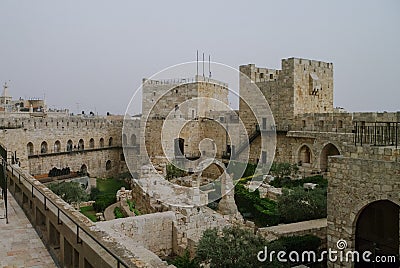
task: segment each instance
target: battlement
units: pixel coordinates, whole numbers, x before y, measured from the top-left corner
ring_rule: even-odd
[[[178,85],[190,83],[204,82],[219,85],[227,88],[228,84],[224,82],[214,79],[207,77],[206,77],[199,75],[194,76],[196,77],[186,78],[180,78],[164,79],[156,80],[148,79],[144,78],[142,81],[143,85],[147,84],[150,85]]]
[[[123,121],[123,116],[86,116],[76,115],[74,116],[68,115],[53,117],[39,117],[23,116],[19,113],[5,113],[0,116],[0,129],[8,129],[23,128],[28,130],[32,129],[51,128],[58,128],[62,129],[66,128],[70,129],[86,127],[89,128],[99,128],[118,127],[122,127]]]
[[[333,63],[326,62],[322,61],[308,59],[291,57],[292,58],[282,59],[282,69],[285,69],[285,67],[290,66],[301,66],[306,67],[306,66],[314,68],[322,68],[333,69]]]

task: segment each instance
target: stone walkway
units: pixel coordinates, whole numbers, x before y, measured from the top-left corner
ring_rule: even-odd
[[[21,208],[17,203],[12,195],[8,192],[8,225],[5,219],[0,219],[0,267],[12,268],[17,267],[33,267],[37,268],[42,267],[57,267],[43,243],[25,215]],[[0,200],[0,217],[4,217],[5,213],[4,204],[4,200]]]

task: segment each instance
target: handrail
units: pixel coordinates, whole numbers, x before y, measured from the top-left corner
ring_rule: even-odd
[[[117,267],[119,268],[121,264],[125,267],[130,267],[129,265],[113,252],[99,241],[89,232],[80,226],[76,220],[74,219],[69,215],[59,206],[52,200],[47,197],[46,194],[29,180],[25,176],[25,175],[18,170],[16,169],[6,161],[5,160],[5,164],[7,169],[11,168],[11,173],[13,177],[14,175],[14,169],[18,174],[20,179],[21,177],[26,181],[32,186],[31,190],[33,196],[33,189],[37,189],[35,190],[40,193],[44,198],[44,202],[45,210],[47,210],[47,201],[49,201],[57,210],[58,223],[62,225],[62,222],[60,222],[60,211],[74,224],[76,225],[77,237],[77,243],[82,243],[82,240],[80,240],[79,235],[79,230],[81,230],[89,237],[98,245],[102,248],[109,254],[117,261]],[[4,161],[3,157],[2,160]]]

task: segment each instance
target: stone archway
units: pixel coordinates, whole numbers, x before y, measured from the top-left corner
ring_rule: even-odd
[[[328,157],[331,156],[340,155],[340,151],[339,150],[336,146],[331,143],[327,143],[323,148],[321,152],[320,159],[320,169],[322,172],[326,172],[328,167]]]
[[[361,254],[361,252],[369,251],[373,253],[368,259],[375,259],[375,256],[397,256],[397,263],[392,266],[388,263],[386,263],[382,266],[376,266],[376,263],[367,263],[361,262],[355,264],[355,267],[399,267],[399,251],[400,247],[399,242],[399,220],[400,206],[388,200],[379,200],[371,203],[364,207],[360,213],[356,222],[355,239],[355,250]]]
[[[310,166],[312,162],[312,155],[310,147],[307,145],[302,145],[298,151],[298,163],[305,166]]]
[[[88,173],[88,169],[86,165],[87,164],[83,164],[80,169],[80,173],[83,175],[87,175]]]

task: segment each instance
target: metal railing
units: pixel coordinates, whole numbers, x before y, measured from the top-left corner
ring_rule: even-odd
[[[112,251],[101,242],[92,234],[87,230],[79,226],[82,224],[72,217],[62,208],[54,201],[46,196],[46,193],[36,185],[34,183],[34,179],[30,180],[23,174],[19,170],[14,168],[10,163],[6,162],[6,169],[10,172],[12,177],[18,177],[18,184],[23,184],[23,180],[29,184],[29,186],[25,188],[29,189],[30,187],[30,191],[32,198],[40,197],[37,194],[39,193],[43,199],[43,203],[45,211],[49,211],[49,203],[53,205],[57,212],[57,222],[60,226],[64,223],[67,225],[62,219],[61,215],[65,216],[71,222],[75,225],[76,231],[76,241],[78,245],[84,243],[80,236],[80,230],[84,233],[98,246],[99,246],[109,254],[117,263],[117,267],[130,267],[128,264]]]
[[[355,126],[353,131],[354,135],[354,145],[360,145],[367,144],[377,146],[394,146],[398,149],[400,134],[399,122],[355,122]]]

